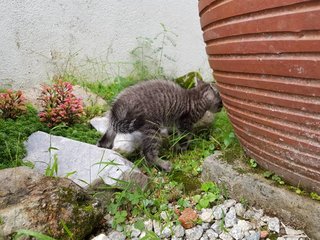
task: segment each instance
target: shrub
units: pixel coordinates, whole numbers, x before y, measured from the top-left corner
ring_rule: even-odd
[[[22,92],[20,91],[16,91],[16,92],[10,89],[9,89],[4,92],[0,94],[0,116],[6,119],[9,118],[14,119],[26,111],[25,97],[24,97]]]
[[[45,122],[49,128],[57,125],[61,123],[64,123],[69,126],[75,123],[79,122],[84,113],[82,101],[73,94],[73,86],[68,82],[63,82],[62,80],[58,80],[52,87],[44,85],[39,99],[44,110],[39,113],[40,121]]]

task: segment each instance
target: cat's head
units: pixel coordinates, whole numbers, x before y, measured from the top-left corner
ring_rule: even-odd
[[[197,79],[197,81],[196,88],[197,88],[201,91],[203,99],[204,98],[205,98],[208,104],[209,111],[213,113],[218,112],[222,109],[223,105],[221,97],[219,92],[215,84],[213,83],[207,83],[199,79]]]

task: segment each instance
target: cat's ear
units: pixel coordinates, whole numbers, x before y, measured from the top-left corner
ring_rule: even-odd
[[[205,82],[199,78],[197,76],[195,79],[196,83],[196,87],[200,86],[205,84]]]

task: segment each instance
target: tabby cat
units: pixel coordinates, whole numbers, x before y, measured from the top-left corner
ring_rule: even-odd
[[[149,80],[135,85],[126,89],[120,93],[113,104],[111,109],[110,120],[111,125],[102,138],[98,141],[98,146],[108,148],[112,148],[114,139],[117,133],[131,133],[137,131],[142,132],[142,148],[144,156],[149,163],[157,165],[166,171],[171,171],[171,163],[160,159],[158,155],[160,144],[160,130],[164,127],[171,127],[176,126],[180,133],[186,133],[190,132],[194,123],[201,119],[206,111],[217,112],[222,108],[222,102],[219,94],[216,88],[211,84],[198,80],[196,87],[189,89],[185,89],[171,81],[163,80]]]

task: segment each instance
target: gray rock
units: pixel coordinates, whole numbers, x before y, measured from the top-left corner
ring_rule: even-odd
[[[244,204],[238,203],[235,204],[236,215],[240,217],[243,217],[246,210],[245,209],[243,205]]]
[[[150,218],[149,220],[144,221],[144,226],[146,231],[152,231],[153,229],[153,222]]]
[[[244,232],[242,228],[238,225],[235,225],[231,230],[230,232],[229,232],[232,237],[237,240],[239,240],[243,238],[244,236]]]
[[[163,238],[169,238],[172,234],[173,233],[170,227],[171,226],[165,226],[162,230],[161,228],[161,232],[160,237]]]
[[[27,229],[40,232],[47,234],[57,239],[62,239],[65,233],[60,221],[64,221],[74,235],[74,239],[82,239],[89,234],[96,225],[103,217],[103,207],[96,199],[92,197],[82,188],[70,180],[65,178],[55,178],[43,176],[32,169],[25,167],[18,167],[16,168],[5,169],[0,171],[0,180],[1,184],[0,195],[0,218],[3,222],[0,226],[0,231],[5,239],[9,239],[9,236],[19,229]]]
[[[246,219],[253,219],[257,221],[258,221],[262,218],[263,214],[263,210],[261,209],[258,210],[253,208],[254,209],[250,209],[245,212],[244,217]]]
[[[219,237],[220,239],[225,240],[233,240],[232,236],[228,233],[224,232],[220,234]]]
[[[124,233],[116,231],[112,230],[114,231],[112,231],[108,234],[108,238],[112,240],[124,240],[126,239],[126,235],[125,237]]]
[[[243,232],[246,232],[250,230],[251,228],[252,230],[252,226],[250,222],[243,220],[238,220],[238,221],[237,225],[241,228]]]
[[[212,224],[211,229],[215,230],[213,231],[216,232],[217,234],[221,234],[222,232],[221,226],[222,222],[223,221],[215,221],[213,225]]]
[[[146,236],[146,232],[144,231],[142,231],[139,237],[139,239],[144,238]]]
[[[99,234],[99,235],[91,239],[92,240],[111,240],[104,234]]]
[[[203,222],[208,223],[212,222],[214,218],[213,214],[213,210],[211,209],[202,209],[202,211],[200,215],[199,216],[199,217]]]
[[[319,223],[320,221],[320,204],[316,204],[312,199],[299,195],[284,188],[280,188],[271,183],[260,174],[255,174],[248,172],[243,174],[237,171],[238,167],[243,167],[242,163],[234,162],[230,164],[223,160],[220,160],[216,153],[215,154],[205,159],[203,164],[202,179],[204,181],[213,181],[222,186],[226,187],[231,198],[238,198],[241,196],[248,200],[248,204],[259,206],[268,212],[272,212],[282,219],[295,224],[300,229],[305,229],[311,239],[320,239]]]
[[[133,226],[132,226],[130,230],[131,230],[131,234],[130,234],[132,238],[136,238],[140,236],[141,232],[141,231]]]
[[[206,230],[203,236],[203,237],[208,239],[209,240],[214,240],[218,238],[219,234],[217,233],[212,229],[207,229],[209,230]]]
[[[204,230],[206,230],[210,228],[210,224],[208,223],[202,223],[201,226]]]
[[[221,205],[216,205],[218,206],[213,207],[213,215],[216,220],[218,220],[222,219],[223,215],[227,214],[226,213],[224,209]]]
[[[181,238],[185,235],[185,231],[183,227],[181,225],[177,225],[173,228],[174,236],[177,238]]]
[[[186,240],[197,240],[201,238],[203,234],[203,228],[199,227],[201,226],[196,226],[196,227],[189,229],[185,230],[186,238]]]
[[[174,236],[170,239],[173,240],[183,240],[183,238],[178,237]]]
[[[223,204],[223,206],[224,206],[228,209],[235,205],[236,204],[236,200],[232,199],[227,199],[229,200],[225,200]]]
[[[274,217],[275,218],[270,218],[268,222],[268,229],[271,231],[275,231],[273,232],[279,233],[280,231],[280,222],[278,218]]]
[[[260,233],[258,232],[254,232],[252,233],[245,238],[245,240],[259,240],[260,238]]]
[[[161,223],[155,220],[153,220],[153,225],[154,233],[158,236],[160,237],[161,235],[161,227],[162,229]]]
[[[225,217],[225,227],[228,228],[232,227],[236,224],[237,224],[236,212],[234,207],[231,207],[229,211],[227,213]]]
[[[100,148],[96,146],[62,137],[55,136],[39,131],[29,137],[26,143],[27,155],[23,161],[29,161],[34,163],[35,169],[42,173],[44,173],[49,163],[53,161],[54,156],[56,156],[58,161],[58,176],[64,177],[69,173],[75,171],[75,173],[68,177],[84,188],[85,187],[96,180],[99,181],[103,180],[105,184],[116,186],[117,182],[116,179],[127,181],[138,185],[143,188],[148,183],[148,177],[142,173],[139,169],[135,168],[133,164],[114,151],[107,149]],[[48,150],[51,146],[51,154]]]

